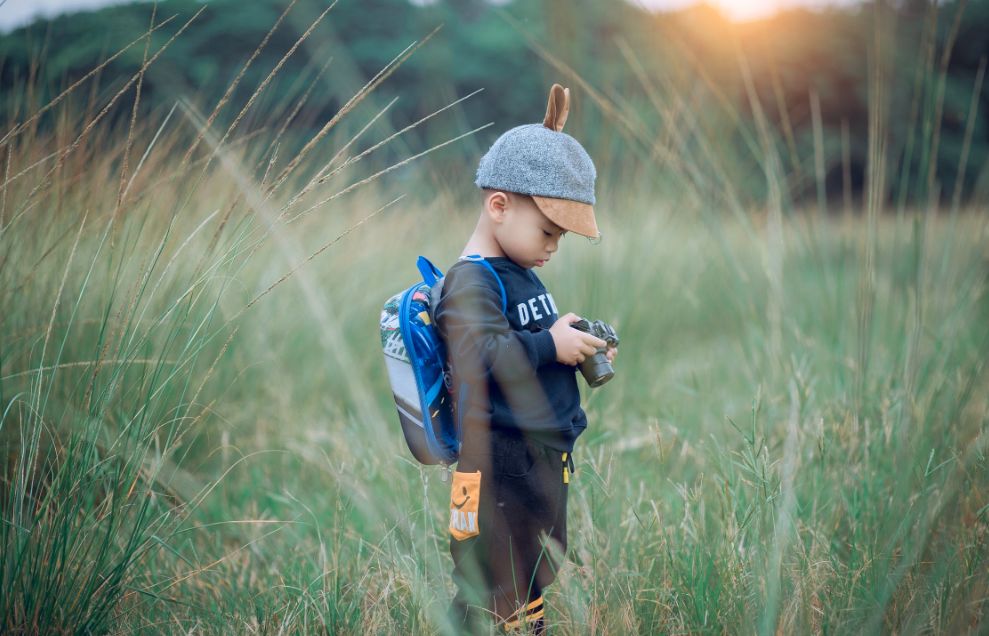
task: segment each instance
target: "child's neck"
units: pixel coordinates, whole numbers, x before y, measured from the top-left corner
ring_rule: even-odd
[[[491,234],[483,231],[483,228],[478,228],[472,235],[463,249],[461,256],[477,254],[483,257],[504,257],[505,254],[496,240]]]

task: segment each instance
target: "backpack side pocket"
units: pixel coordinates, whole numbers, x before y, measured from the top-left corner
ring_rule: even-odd
[[[449,530],[453,538],[459,541],[479,535],[479,521],[478,516],[481,479],[481,471],[471,473],[454,471],[451,489]]]

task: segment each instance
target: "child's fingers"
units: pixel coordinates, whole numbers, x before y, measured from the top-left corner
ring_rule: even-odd
[[[571,324],[580,320],[582,318],[576,314],[572,312],[568,312],[568,313],[561,317],[560,320],[564,320],[567,324]]]
[[[605,348],[607,346],[607,342],[602,339],[587,333],[581,332],[584,345],[589,345],[597,349]]]

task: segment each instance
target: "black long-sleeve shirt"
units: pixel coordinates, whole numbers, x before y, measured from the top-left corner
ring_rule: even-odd
[[[506,257],[488,257],[488,261],[501,278],[507,297],[507,311],[503,313],[498,282],[482,264],[460,260],[447,270],[440,297],[432,311],[436,325],[446,344],[456,388],[465,383],[469,386],[462,411],[465,429],[479,425],[502,429],[520,429],[527,435],[561,451],[572,451],[574,442],[586,426],[586,416],[580,405],[580,397],[575,374],[577,367],[557,362],[555,345],[549,330],[559,316],[553,297],[533,271],[522,268]]]

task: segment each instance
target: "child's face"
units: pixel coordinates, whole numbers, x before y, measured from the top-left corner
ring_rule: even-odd
[[[558,249],[560,240],[567,232],[547,218],[539,209],[529,196],[510,194],[504,205],[504,212],[495,228],[495,237],[506,256],[523,268],[542,267]]]

